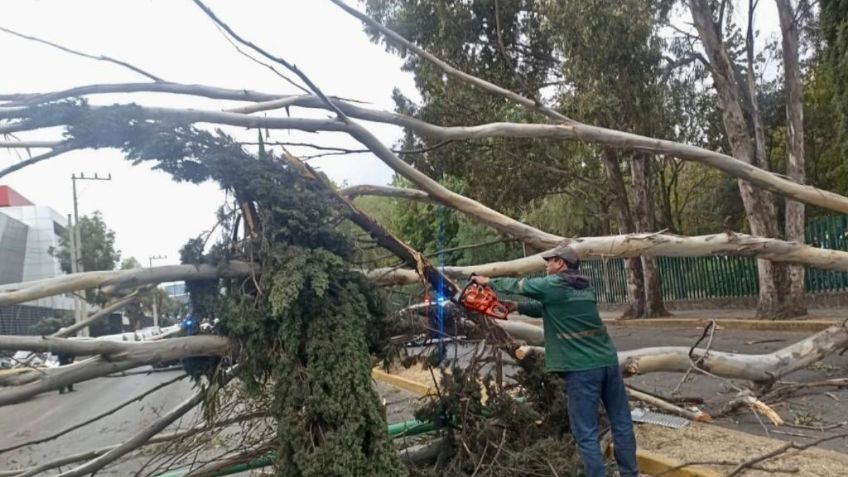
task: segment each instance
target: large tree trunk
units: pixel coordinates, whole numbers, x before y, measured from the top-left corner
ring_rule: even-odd
[[[620,234],[628,234],[636,231],[631,213],[626,189],[620,167],[620,159],[617,151],[606,147],[601,154],[611,193],[613,197],[612,204]],[[621,318],[637,318],[645,316],[646,309],[642,263],[639,258],[627,258],[624,263],[627,276],[628,306]]]
[[[633,213],[635,232],[655,232],[655,220],[651,189],[651,181],[650,164],[645,154],[637,153],[630,158],[631,169],[633,201]],[[670,315],[664,307],[661,278],[656,265],[655,258],[650,256],[641,256],[645,301],[645,317],[657,317]]]
[[[801,185],[805,182],[805,162],[803,118],[803,91],[802,76],[799,58],[798,30],[793,7],[790,0],[776,0],[781,27],[784,68],[784,85],[786,93],[787,139],[787,176]],[[786,298],[786,306],[789,316],[806,315],[805,270],[803,266],[791,265],[788,270],[789,276],[789,292]],[[801,243],[805,242],[805,205],[787,198],[785,212],[786,239]]]
[[[743,111],[743,104],[747,94],[737,80],[737,74],[725,47],[719,35],[719,28],[713,20],[712,9],[708,0],[691,0],[690,7],[694,24],[699,34],[706,54],[710,62],[710,70],[721,106],[724,128],[734,157],[757,167],[763,167],[758,162],[764,158],[764,150],[759,150],[750,130],[756,130],[755,123],[749,123]],[[749,183],[739,179],[740,193],[752,233],[764,237],[777,237],[776,211],[773,198],[767,191],[755,188]],[[758,260],[759,296],[757,317],[771,317],[783,314],[778,293],[778,284],[773,264],[763,260]],[[752,116],[757,116],[755,96],[748,99],[747,104],[752,104],[751,110]]]
[[[578,252],[583,259],[594,257],[634,257],[643,255],[680,257],[687,256],[726,255],[751,256],[773,261],[802,264],[818,268],[848,272],[848,252],[836,250],[817,248],[797,243],[742,234],[719,234],[691,237],[655,233],[614,236],[577,238],[566,242]],[[513,276],[541,271],[544,267],[544,262],[538,254],[514,260],[461,267],[440,267],[440,271],[451,277],[466,278],[472,273],[490,276]],[[415,283],[421,280],[414,270],[391,268],[366,271],[368,277],[383,286]]]
[[[718,351],[714,349],[706,350],[698,348],[692,351],[692,359],[697,360],[703,357],[700,368],[722,377],[733,379],[742,379],[758,382],[772,382],[788,374],[805,368],[832,353],[848,346],[848,325],[837,325],[828,328],[805,339],[768,354],[754,355]],[[644,348],[619,352],[619,362],[626,375],[645,374],[655,372],[687,372],[690,368],[690,347],[667,346]],[[513,338],[528,344],[519,348],[515,355],[521,360],[529,353],[544,353],[544,334],[542,320],[512,314],[508,320],[491,320]],[[431,317],[432,311],[420,308],[412,311]],[[456,319],[456,310],[451,308],[447,310]],[[468,325],[463,320],[459,320],[463,327]],[[426,325],[421,325],[421,331],[426,331]]]
[[[833,326],[803,340],[768,354],[752,355],[718,351],[712,349],[708,351],[699,348],[692,351],[693,359],[698,360],[703,357],[700,363],[700,368],[718,376],[731,379],[742,379],[762,383],[771,383],[788,374],[805,368],[833,352],[848,347],[848,329],[844,326]],[[655,347],[619,352],[619,363],[626,375],[646,374],[653,372],[686,372],[691,366],[689,347],[673,347]],[[544,348],[537,346],[522,346],[516,353],[521,359],[530,353],[544,353]],[[526,326],[521,326],[519,335],[529,342],[532,331]],[[543,341],[541,326],[535,333],[535,340],[538,344]],[[509,327],[504,328],[511,333]]]

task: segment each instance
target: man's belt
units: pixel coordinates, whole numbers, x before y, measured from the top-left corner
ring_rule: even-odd
[[[573,333],[563,332],[557,334],[557,337],[562,340],[570,340],[579,339],[587,337],[601,335],[606,334],[607,330],[605,326],[602,327]]]

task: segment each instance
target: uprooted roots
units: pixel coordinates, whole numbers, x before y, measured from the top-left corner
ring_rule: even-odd
[[[439,389],[441,394],[415,413],[418,419],[433,419],[441,425],[443,437],[440,451],[435,463],[412,469],[413,475],[445,475],[456,476],[479,475],[518,476],[537,475],[541,476],[576,475],[582,468],[577,447],[569,434],[564,383],[560,377],[544,373],[544,365],[536,360],[526,360],[511,378],[514,382],[504,385],[500,391],[492,374],[487,372],[481,383],[479,377],[485,362],[475,352],[470,365],[462,369],[454,363],[450,370],[444,373]]]

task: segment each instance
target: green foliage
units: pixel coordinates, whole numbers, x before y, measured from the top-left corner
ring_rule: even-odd
[[[107,227],[99,211],[95,211],[92,216],[82,216],[79,220],[80,234],[82,246],[82,264],[85,271],[113,270],[120,259],[120,252],[114,249],[115,233]],[[51,248],[49,252],[59,259],[61,268],[65,273],[71,273],[71,261],[69,231],[65,231],[60,237],[60,245],[58,249]]]
[[[848,154],[848,3],[844,0],[821,0],[820,5],[820,17],[822,36],[826,45],[824,59],[833,83],[833,93],[832,102],[838,121],[833,125],[842,146],[843,158]]]
[[[31,325],[28,330],[28,334],[33,335],[48,336],[60,330],[61,328],[73,325],[74,321],[73,316],[68,313],[46,317],[39,320]]]
[[[191,241],[180,251],[183,263],[216,263],[223,259],[247,259],[259,264],[259,273],[246,279],[187,284],[190,293],[202,295],[206,301],[193,300],[194,311],[207,318],[218,317],[220,331],[238,343],[241,379],[256,398],[272,393],[270,413],[277,419],[276,474],[284,476],[353,475],[398,475],[406,473],[386,432],[385,413],[370,382],[370,352],[377,351],[386,338],[381,334],[385,313],[375,289],[362,275],[349,269],[354,250],[351,238],[336,227],[341,218],[320,187],[303,180],[298,172],[271,155],[252,156],[231,138],[220,132],[213,133],[178,124],[140,121],[134,107],[115,107],[92,113],[83,103],[69,109],[65,104],[56,106],[62,114],[85,119],[91,123],[74,122],[69,129],[70,139],[95,147],[119,147],[135,162],[150,161],[179,181],[199,182],[214,179],[251,213],[254,227],[246,237],[239,238],[233,225],[228,230],[226,241],[205,254],[202,240]]]

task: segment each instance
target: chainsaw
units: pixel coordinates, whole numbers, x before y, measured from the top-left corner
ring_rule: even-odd
[[[454,297],[454,301],[471,311],[477,312],[496,319],[506,320],[509,310],[504,304],[500,302],[495,291],[489,285],[481,285],[471,281]]]

